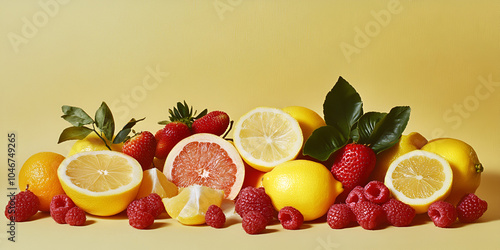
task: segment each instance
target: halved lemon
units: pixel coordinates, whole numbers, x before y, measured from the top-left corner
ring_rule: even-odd
[[[93,151],[77,153],[65,159],[58,168],[58,176],[64,191],[74,202],[76,205],[88,213],[99,216],[110,216],[119,213],[125,209],[131,201],[135,199],[143,176],[143,172],[139,163],[133,158],[120,152],[106,150],[104,151]]]
[[[164,173],[156,168],[151,168],[143,172],[143,177],[136,199],[139,199],[147,196],[152,193],[156,193],[162,198],[170,198],[178,194],[178,189],[176,185],[168,180]]]
[[[210,205],[214,205],[221,206],[224,195],[223,191],[199,185],[193,185],[182,189],[178,195],[171,198],[166,198],[162,199],[167,213],[173,218],[186,225],[199,225],[205,223],[205,214]]]
[[[303,138],[302,131],[298,122],[292,116],[280,109],[265,107],[257,107],[241,117],[235,125],[234,136],[234,143],[244,161],[254,168],[261,171],[267,172],[271,170],[276,166],[284,162],[295,159],[300,152],[303,142]]]
[[[385,177],[385,184],[391,191],[393,196],[397,199],[413,207],[417,213],[425,213],[430,205],[437,200],[444,200],[450,194],[453,178],[453,174],[450,165],[445,159],[438,155],[433,153],[421,150],[414,150],[399,157],[391,163]]]

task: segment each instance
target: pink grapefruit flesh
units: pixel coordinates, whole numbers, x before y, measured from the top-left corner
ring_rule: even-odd
[[[179,142],[172,150],[167,157],[163,171],[169,180],[180,188],[197,184],[215,189],[223,190],[225,199],[234,199],[243,185],[245,170],[244,164],[236,149],[231,143],[216,135],[200,133],[202,134],[195,134]]]

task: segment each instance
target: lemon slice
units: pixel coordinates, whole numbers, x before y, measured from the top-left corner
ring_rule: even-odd
[[[176,185],[168,180],[164,173],[160,171],[156,168],[151,168],[143,172],[143,177],[136,199],[139,199],[147,196],[152,193],[156,193],[162,198],[170,198],[178,194],[178,189]]]
[[[259,107],[252,110],[240,118],[236,124],[233,137],[235,146],[245,162],[254,168],[261,171],[267,172],[273,169],[275,166],[287,161],[295,159],[300,152],[303,142],[303,135],[299,123],[289,114],[279,109],[264,107]]]
[[[417,213],[426,213],[429,205],[438,200],[443,200],[450,194],[453,177],[452,169],[449,164],[445,159],[438,155],[433,153],[421,150],[414,150],[399,157],[391,163],[385,177],[385,184],[391,191],[395,198],[413,207]]]
[[[77,153],[65,159],[58,168],[58,176],[64,191],[74,202],[77,206],[90,214],[101,216],[109,216],[119,213],[125,209],[131,201],[135,199],[143,176],[143,172],[139,163],[133,158],[120,152],[110,151],[94,151]]]
[[[213,204],[220,207],[225,193],[222,191],[199,185],[193,185],[185,188],[182,188],[178,195],[171,198],[166,198],[162,199],[167,213],[173,218],[185,225],[199,225],[205,223],[205,214],[209,206]]]

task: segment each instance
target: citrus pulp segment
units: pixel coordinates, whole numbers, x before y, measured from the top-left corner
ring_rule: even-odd
[[[279,109],[264,107],[257,107],[241,117],[235,125],[234,136],[234,143],[242,158],[251,166],[261,171],[268,172],[277,165],[284,162],[295,159],[300,152],[303,142],[303,137],[301,129],[298,122],[289,114]]]
[[[171,198],[166,198],[162,199],[167,213],[173,218],[186,225],[197,225],[205,223],[205,214],[210,205],[214,205],[221,206],[224,195],[223,191],[199,185],[193,185],[180,190],[179,194]]]
[[[447,161],[437,154],[421,150],[415,150],[398,157],[390,166],[385,177],[385,184],[391,191],[393,196],[399,200],[413,207],[417,213],[425,213],[430,205],[435,201],[444,199],[449,195],[453,179],[453,174],[450,166]]]
[[[120,152],[105,150],[107,151],[94,151],[77,153],[65,159],[61,164],[58,170],[58,176],[62,186],[67,195],[73,200],[76,205],[85,211],[90,214],[101,216],[109,216],[119,213],[125,209],[131,201],[135,199],[143,176],[143,172],[139,163],[133,158]]]
[[[176,144],[167,157],[163,171],[169,180],[173,182],[178,188],[191,186],[196,184],[224,191],[224,195],[226,199],[234,199],[243,185],[245,170],[243,162],[238,152],[231,143],[220,137],[212,134],[204,133],[200,133],[187,137]]]
[[[135,199],[139,199],[147,196],[152,193],[156,193],[162,198],[170,198],[178,194],[178,190],[177,186],[168,180],[164,173],[160,171],[156,168],[151,168],[143,172],[143,178],[139,190]]]

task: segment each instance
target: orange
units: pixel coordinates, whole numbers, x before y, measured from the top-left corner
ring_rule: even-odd
[[[245,163],[244,162],[245,168],[245,177],[242,188],[249,186],[252,186],[258,188],[258,187],[262,187],[262,179],[263,175],[267,172],[260,171],[251,167],[251,166]]]
[[[50,210],[50,203],[53,196],[65,193],[59,181],[57,174],[57,170],[60,164],[65,158],[65,157],[60,154],[52,152],[41,152],[35,154],[28,158],[21,168],[19,174],[19,186],[22,191],[29,185],[29,190],[33,192],[40,200],[40,210],[47,212]]]
[[[241,188],[244,180],[245,170],[243,162],[237,150],[231,143],[220,137],[212,134],[200,133],[187,137],[176,144],[167,157],[163,171],[169,180],[173,182],[179,188],[186,187],[197,184],[211,188],[224,191],[224,198],[229,199],[234,199]]]

